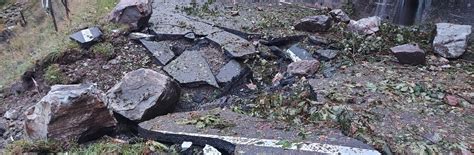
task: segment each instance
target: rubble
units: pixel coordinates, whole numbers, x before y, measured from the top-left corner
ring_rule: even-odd
[[[290,64],[287,69],[287,72],[291,74],[297,75],[301,75],[305,76],[312,75],[318,71],[320,62],[316,60],[300,60],[302,61],[297,61]]]
[[[45,96],[35,105],[29,108],[25,113],[26,117],[24,129],[29,138],[35,140],[55,140],[67,142],[70,140],[77,140],[78,142],[82,142],[96,138],[101,136],[115,126],[117,122],[110,111],[107,108],[106,104],[102,101],[103,93],[92,84],[82,84],[78,85],[57,85],[53,86],[46,96]]]
[[[433,41],[433,45],[435,53],[436,53],[443,57],[448,58],[457,58],[464,54],[467,47],[468,37],[472,32],[472,25],[460,25],[448,23],[437,23],[436,26],[436,36]]]
[[[299,47],[298,44],[296,44],[292,46],[287,50],[286,51],[286,55],[294,62],[300,61],[303,60],[315,60],[310,53],[306,52],[308,51],[304,49]]]
[[[306,17],[300,20],[301,21],[294,26],[295,30],[310,32],[324,32],[328,30],[331,26],[332,21],[331,17],[323,15],[317,15],[319,16],[314,16]]]
[[[165,65],[169,63],[175,56],[174,52],[171,49],[168,45],[162,42],[148,41],[144,40],[140,40],[141,42],[145,47],[158,61],[161,65]]]
[[[329,14],[337,21],[343,22],[346,23],[350,21],[351,20],[349,16],[341,9],[333,9],[335,10],[331,10]]]
[[[352,20],[349,22],[348,29],[353,32],[356,33],[364,35],[368,35],[373,34],[379,31],[379,26],[380,26],[382,21],[380,17],[376,16],[372,16],[374,17],[363,18],[357,21]]]
[[[153,0],[120,0],[120,1],[109,15],[109,20],[114,22],[123,24],[127,24],[131,30],[140,30],[148,26],[148,22],[151,17],[153,11],[152,4]]]
[[[186,51],[178,57],[163,68],[164,70],[181,84],[195,85],[198,84],[208,84],[217,88],[220,88],[207,62],[201,55],[198,51]]]
[[[244,65],[239,62],[235,60],[230,60],[225,66],[220,69],[218,74],[216,76],[217,81],[221,86],[228,87],[232,86],[232,85],[241,80],[242,77],[248,74],[250,70]]]
[[[397,47],[392,47],[391,50],[395,55],[400,63],[402,64],[421,65],[426,63],[426,61],[425,52],[416,44],[404,44],[406,45],[395,46]]]
[[[70,36],[71,39],[79,43],[84,46],[87,46],[92,45],[93,42],[96,42],[100,40],[102,35],[103,35],[101,30],[97,27],[91,27],[82,30],[71,35]]]
[[[126,74],[121,81],[108,91],[106,97],[106,102],[111,109],[115,112],[133,121],[139,122],[151,119],[157,116],[166,114],[173,111],[176,105],[180,96],[181,90],[180,86],[170,78],[165,75],[159,73],[149,69],[139,69],[134,71],[133,71]]]
[[[334,59],[340,52],[339,50],[333,50],[328,49],[324,50],[317,50],[316,52],[318,55],[320,60],[327,61]]]
[[[446,95],[444,99],[445,103],[451,106],[455,106],[459,105],[459,101],[458,97],[457,97],[453,95]]]

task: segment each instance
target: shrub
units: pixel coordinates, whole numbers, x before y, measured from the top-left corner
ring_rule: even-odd
[[[64,76],[58,64],[51,64],[46,70],[44,74],[44,78],[46,82],[50,85],[59,84],[64,83],[65,79],[64,80]]]

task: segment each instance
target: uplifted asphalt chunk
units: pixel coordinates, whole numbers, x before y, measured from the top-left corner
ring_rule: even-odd
[[[306,52],[308,51],[298,46],[298,44],[296,44],[292,46],[286,51],[286,53],[290,58],[293,62],[295,62],[303,60],[315,60],[310,53]]]
[[[215,87],[220,88],[211,70],[207,61],[202,56],[199,51],[185,51],[184,53],[164,67],[164,70],[180,83],[183,84],[193,85],[194,84],[208,84]]]
[[[249,72],[249,69],[242,64],[235,60],[230,60],[225,66],[220,69],[218,74],[216,77],[216,78],[219,83],[220,84],[227,87],[232,85],[240,79]]]
[[[256,54],[257,52],[254,46],[248,41],[243,38],[240,37],[231,33],[223,31],[218,31],[220,32],[213,33],[207,36],[208,39],[216,43],[222,47],[225,51],[230,56],[234,58],[240,58],[249,55]]]
[[[397,47],[392,47],[391,50],[395,55],[400,63],[402,64],[406,64],[417,65],[423,64],[426,62],[425,53],[417,44],[404,44],[406,45],[395,46]]]
[[[102,34],[101,30],[97,27],[92,27],[90,28],[84,29],[71,35],[70,36],[71,39],[81,44],[82,45],[91,45],[91,43],[92,43],[99,40],[102,35]]]
[[[355,154],[362,154],[381,155],[370,146],[359,141],[343,135],[340,131],[323,127],[315,129],[306,128],[309,134],[305,135],[305,143],[300,145],[300,143],[290,143],[294,141],[301,140],[301,137],[296,136],[299,131],[293,127],[286,130],[277,129],[286,125],[286,123],[261,119],[241,114],[235,113],[229,110],[206,110],[204,111],[197,111],[181,113],[175,113],[168,115],[158,117],[149,121],[140,123],[139,126],[144,130],[155,132],[162,134],[172,134],[184,136],[195,136],[201,139],[214,138],[226,141],[236,145],[234,152],[239,152],[239,154]],[[217,119],[213,122],[225,122],[223,123],[204,123],[204,128],[196,123],[192,123],[195,118],[210,118]],[[280,143],[285,142],[289,143],[286,147]]]
[[[145,40],[142,39],[141,42],[146,48],[149,52],[151,52],[154,57],[158,60],[161,65],[165,65],[169,63],[175,56],[174,52],[171,50],[169,46],[162,42],[149,41]]]

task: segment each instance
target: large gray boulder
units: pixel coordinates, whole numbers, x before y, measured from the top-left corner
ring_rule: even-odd
[[[331,17],[323,15],[320,15],[316,16],[312,16],[306,17],[300,20],[301,21],[294,26],[295,30],[301,31],[312,32],[323,32],[327,31],[331,27],[332,21]]]
[[[178,83],[177,83],[167,76],[149,69],[140,69],[133,71],[126,74],[121,81],[108,91],[106,95],[106,102],[111,109],[117,113],[133,121],[139,122],[151,119],[157,116],[166,114],[173,111],[176,105],[180,96],[181,89]]]
[[[92,84],[83,84],[79,85],[57,85],[53,86],[46,96],[43,97],[37,104],[30,108],[25,112],[26,116],[25,125],[25,131],[28,137],[33,140],[47,140],[52,139],[60,141],[68,141],[73,140],[77,142],[82,142],[100,137],[105,132],[113,128],[117,122],[101,98],[103,98],[103,93]]]
[[[139,30],[145,28],[148,24],[148,22],[151,17],[153,8],[152,9],[152,4],[153,0],[120,0],[120,1],[117,5],[113,10],[109,16],[109,20],[117,23],[126,24],[132,29],[130,30]]]
[[[467,47],[468,37],[471,33],[472,29],[472,26],[468,25],[459,25],[447,23],[440,23],[436,24],[437,29],[436,30],[437,33],[435,38],[433,42],[434,49],[436,53],[443,57],[448,58],[457,58],[461,56],[465,52]]]

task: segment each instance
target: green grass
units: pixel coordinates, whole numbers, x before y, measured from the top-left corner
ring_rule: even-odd
[[[118,0],[96,0],[97,2],[97,9],[99,14],[102,14],[107,13],[111,10],[116,6],[117,3],[118,5]]]
[[[106,154],[136,155],[143,154],[173,152],[177,152],[176,150],[158,142],[152,141],[144,141],[142,140],[138,143],[131,144],[119,142],[114,140],[110,138],[105,138],[105,139],[97,141],[93,143],[89,144],[80,145],[76,143],[72,143],[66,144],[54,141],[35,141],[33,142],[24,140],[16,141],[7,145],[5,148],[5,152],[1,153],[12,154],[20,154],[28,152],[39,153],[56,154],[60,154],[64,153],[93,155]]]
[[[51,64],[46,70],[44,74],[44,78],[49,85],[60,84],[64,83],[65,79],[65,77],[62,72],[58,64]]]

